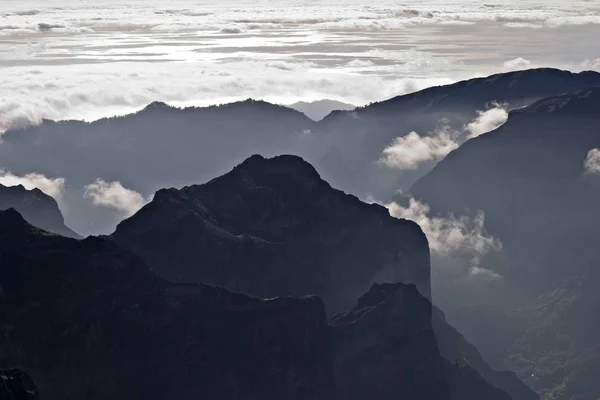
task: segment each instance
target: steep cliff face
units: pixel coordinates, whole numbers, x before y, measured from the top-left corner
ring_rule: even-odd
[[[392,218],[384,207],[363,203],[356,198],[334,189],[322,179],[311,165],[296,156],[280,156],[270,159],[254,155],[223,176],[201,185],[158,191],[153,201],[131,218],[121,223],[111,238],[139,255],[161,275],[176,281],[203,281],[259,296],[301,295],[314,294],[322,296],[330,312],[348,309],[359,295],[375,281],[398,281],[415,284],[425,296],[430,296],[428,243],[420,228],[413,222]]]
[[[67,227],[65,225],[63,217],[55,200],[38,189],[27,190],[22,185],[6,187],[0,184],[0,210],[4,210],[13,208],[23,215],[24,218],[33,225],[45,230],[68,237],[75,238],[80,238],[80,236]]]
[[[26,223],[15,210],[0,212],[0,317],[3,333],[0,337],[0,365],[18,366],[31,374],[45,399],[197,399],[329,399],[332,379],[329,344],[324,306],[318,298],[262,300],[201,284],[172,284],[155,275],[139,260],[107,239],[91,238],[77,241],[46,233]]]

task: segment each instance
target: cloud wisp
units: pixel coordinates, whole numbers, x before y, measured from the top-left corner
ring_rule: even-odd
[[[383,150],[379,163],[387,167],[403,170],[412,170],[417,168],[421,164],[428,161],[441,159],[454,149],[458,148],[459,144],[457,143],[458,133],[453,131],[449,127],[445,127],[438,130],[431,136],[421,136],[416,132],[412,131],[406,136],[395,138],[393,142]]]
[[[453,130],[450,126],[442,126],[426,136],[422,136],[413,130],[406,135],[395,138],[390,145],[384,148],[378,162],[379,164],[389,168],[401,170],[415,170],[422,164],[429,161],[438,161],[457,148],[465,141],[482,135],[496,129],[505,123],[508,118],[508,113],[504,105],[495,104],[493,108],[477,111],[478,116],[472,121],[463,127],[462,131]]]
[[[419,224],[428,238],[431,250],[441,256],[458,255],[470,258],[472,262],[472,273],[482,273],[482,268],[478,265],[481,258],[491,252],[502,250],[501,242],[487,233],[484,226],[485,218],[482,212],[477,213],[473,219],[465,216],[455,217],[451,215],[445,218],[430,216],[430,206],[410,197],[408,205],[404,206],[395,202],[386,205],[393,217],[411,220]]]
[[[588,152],[586,158],[584,162],[584,172],[587,174],[600,175],[600,149],[594,148]]]
[[[23,175],[17,175],[3,169],[0,169],[0,184],[6,186],[16,186],[21,185],[28,190],[31,190],[37,188],[46,194],[58,200],[62,197],[65,186],[65,178],[49,178],[41,174],[35,173],[30,173]]]
[[[505,106],[499,105],[495,105],[495,107],[484,111],[478,111],[478,117],[467,125],[465,129],[468,132],[467,139],[471,139],[496,129],[505,123],[508,119],[508,112]]]
[[[98,178],[96,181],[84,187],[84,198],[90,200],[94,205],[111,209],[117,211],[124,217],[128,217],[134,214],[148,202],[141,194],[133,190],[125,188],[119,181],[108,182]]]

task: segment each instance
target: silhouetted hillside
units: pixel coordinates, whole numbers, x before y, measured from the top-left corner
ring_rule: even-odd
[[[40,398],[81,399],[196,399],[324,399],[340,398],[367,400],[376,393],[379,399],[453,400],[508,399],[506,394],[488,383],[473,371],[466,375],[440,357],[431,324],[431,304],[412,285],[374,285],[350,312],[335,316],[332,327],[327,325],[323,303],[315,297],[262,300],[200,283],[175,284],[158,277],[137,258],[105,239],[91,237],[78,241],[46,233],[30,225],[14,210],[0,211],[0,278],[3,286],[0,313],[6,333],[0,337],[0,365],[17,365],[30,373],[39,387]],[[29,378],[12,369],[0,375],[0,394],[28,394],[36,388]]]
[[[80,236],[65,226],[63,217],[55,200],[38,189],[26,190],[22,185],[6,187],[0,184],[0,210],[4,210],[13,208],[20,212],[28,222],[38,227],[67,237],[80,238]]]
[[[141,256],[153,268],[168,279],[191,282],[199,280],[262,297],[315,294],[323,297],[330,311],[336,312],[347,308],[375,281],[416,283],[423,294],[430,297],[429,256],[427,241],[419,226],[412,222],[391,217],[387,209],[379,205],[363,203],[355,197],[331,188],[310,164],[296,156],[279,156],[269,160],[255,154],[228,173],[205,184],[158,191],[153,200],[134,216],[120,224],[112,237],[119,243]]]
[[[430,285],[428,242],[419,227],[412,222],[393,218],[385,208],[360,202],[357,198],[331,188],[309,163],[296,156],[280,156],[270,159],[254,155],[225,175],[202,185],[158,191],[153,201],[131,218],[121,223],[112,237],[119,243],[140,255],[161,275],[180,281],[205,281],[259,296],[272,296],[316,294],[323,297],[328,310],[336,312],[350,307],[358,296],[373,282],[391,282],[416,283],[421,293],[429,296]],[[468,364],[487,379],[511,394],[514,400],[527,400],[538,398],[512,374],[494,371],[485,363],[476,349],[436,314],[433,327],[441,343],[441,354],[453,365]],[[431,323],[431,306],[428,302],[427,312],[419,317],[428,321],[427,332],[433,334]],[[371,379],[388,379],[381,370]],[[389,285],[377,288],[383,298]],[[414,306],[418,309],[425,307],[420,299]],[[354,373],[368,366],[354,365]],[[455,375],[457,379],[468,372],[464,369]],[[396,379],[389,375],[390,384]]]

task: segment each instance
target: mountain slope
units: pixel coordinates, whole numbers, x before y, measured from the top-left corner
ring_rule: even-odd
[[[78,399],[190,399],[200,397],[210,399],[330,399],[331,380],[327,329],[323,303],[317,298],[262,300],[201,284],[172,284],[155,275],[142,262],[107,239],[91,238],[77,241],[46,233],[26,223],[13,209],[0,212],[0,280],[2,284],[0,312],[4,333],[0,338],[0,365],[16,365],[31,374],[43,398]]]
[[[523,109],[513,111],[505,125],[494,131],[469,141],[446,157],[428,174],[412,187],[412,193],[430,205],[435,212],[442,213],[471,214],[479,210],[485,211],[487,229],[501,239],[507,252],[520,263],[502,273],[517,277],[530,289],[544,290],[555,286],[572,273],[573,269],[565,269],[564,265],[572,264],[572,254],[578,254],[578,264],[585,266],[599,255],[594,244],[598,238],[596,227],[600,221],[596,209],[600,195],[597,176],[586,174],[584,166],[587,155],[592,149],[600,147],[600,133],[597,128],[600,118],[600,86],[580,92],[545,99]]]
[[[54,233],[73,238],[80,238],[80,236],[65,226],[63,217],[55,200],[38,189],[27,190],[21,185],[7,187],[0,184],[0,210],[4,210],[13,208],[20,212],[31,224]]]
[[[600,237],[597,227],[600,222],[597,208],[600,203],[600,177],[591,170],[586,171],[586,161],[593,150],[600,147],[600,87],[593,87],[580,92],[543,99],[525,108],[511,112],[506,124],[494,131],[469,141],[450,154],[412,188],[413,194],[430,205],[433,211],[439,213],[469,214],[481,209],[485,214],[486,229],[502,241],[504,254],[500,263],[491,262],[485,265],[502,275],[513,309],[508,310],[525,322],[515,336],[516,342],[504,350],[505,362],[519,372],[521,377],[552,399],[594,399],[598,397],[598,387],[588,376],[600,359],[594,350],[598,345],[597,336],[588,336],[591,311],[600,305],[596,297],[589,295],[589,287],[580,277],[589,275],[600,256],[597,244]],[[496,347],[490,339],[473,337],[474,342]],[[481,319],[473,318],[463,323],[477,326]],[[483,347],[484,354],[491,350]]]
[[[195,399],[320,399],[343,398],[355,400],[369,400],[376,392],[379,399],[452,400],[508,400],[507,394],[488,383],[473,371],[466,373],[440,357],[431,323],[431,303],[419,293],[414,285],[394,284],[373,286],[350,312],[335,316],[331,326],[327,326],[323,304],[318,298],[280,298],[263,300],[201,284],[172,284],[158,277],[136,258],[108,240],[91,237],[80,242],[47,233],[29,225],[15,210],[0,211],[0,279],[2,286],[0,309],[4,332],[0,339],[0,365],[17,365],[30,373],[38,386],[41,398],[80,399]],[[0,371],[0,394],[30,395],[38,390],[26,375],[12,369]]]
[[[153,268],[167,278],[182,281],[204,281],[259,296],[295,295],[316,294],[323,297],[329,310],[334,312],[348,308],[373,281],[398,281],[417,284],[423,295],[430,296],[428,242],[418,225],[409,221],[392,218],[384,207],[362,203],[355,197],[334,189],[322,180],[314,168],[299,157],[282,155],[268,160],[260,156],[252,156],[230,172],[205,184],[157,192],[153,201],[128,220],[122,222],[112,236],[114,240],[141,256]]]

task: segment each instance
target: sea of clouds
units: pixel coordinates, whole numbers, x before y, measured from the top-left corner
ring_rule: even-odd
[[[326,5],[316,1],[229,1],[217,2],[182,0],[173,5],[151,0],[52,1],[30,0],[2,0],[0,14],[0,132],[49,119],[93,119],[132,112],[155,100],[177,105],[205,105],[230,102],[251,97],[284,104],[328,99],[361,105],[432,86],[508,70],[541,66],[553,66],[575,70],[600,68],[598,49],[587,38],[600,34],[600,12],[596,2],[551,0],[495,1],[480,2],[461,0],[450,2],[437,0],[367,3],[355,0],[344,0]]]

